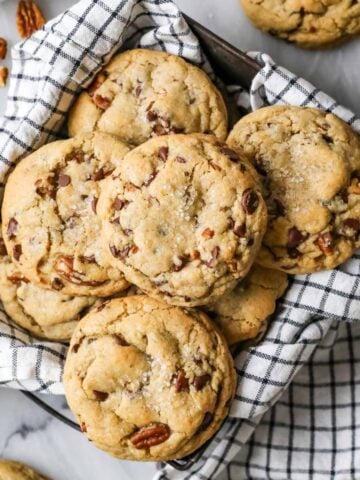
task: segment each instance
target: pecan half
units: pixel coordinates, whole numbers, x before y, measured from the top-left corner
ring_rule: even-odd
[[[154,446],[158,445],[166,441],[170,436],[170,430],[168,426],[164,424],[155,424],[143,428],[133,434],[130,439],[135,448],[140,449],[145,449]]]
[[[7,51],[7,41],[3,38],[0,37],[0,59],[5,59]]]
[[[18,5],[17,9],[16,20],[17,27],[20,37],[23,39],[27,38],[43,26],[45,22],[45,19],[42,12],[36,3],[32,0],[21,0]]]

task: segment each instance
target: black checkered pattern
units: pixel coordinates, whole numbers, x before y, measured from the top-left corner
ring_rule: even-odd
[[[360,256],[355,257],[334,271],[294,277],[286,295],[280,302],[267,334],[259,345],[244,350],[235,358],[239,382],[231,414],[199,462],[187,473],[176,472],[168,466],[160,470],[157,479],[247,479],[360,478],[357,389],[359,382],[360,333],[354,321],[360,318],[359,287]],[[96,73],[121,46],[138,45],[147,48],[160,49],[182,56],[207,69],[197,41],[182,18],[176,6],[169,0],[82,0],[13,50],[13,67],[6,115],[0,122],[0,181],[4,183],[8,171],[25,155],[49,140],[61,137],[64,118],[75,95],[92,80]],[[33,339],[12,324],[2,311],[0,318],[0,383],[15,388],[21,388],[46,393],[62,393],[62,370],[67,347],[59,343],[41,342]],[[270,104],[289,104],[318,107],[336,114],[360,131],[360,119],[307,82],[275,64],[267,55],[253,53],[254,57],[263,67],[253,82],[250,94],[239,87],[231,87],[237,93],[239,105],[254,109]]]

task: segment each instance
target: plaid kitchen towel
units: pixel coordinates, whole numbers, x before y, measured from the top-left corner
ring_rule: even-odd
[[[259,478],[305,478],[329,478],[360,478],[360,460],[357,456],[357,411],[358,365],[360,348],[358,326],[353,322],[360,316],[359,289],[360,257],[355,256],[336,270],[305,276],[294,276],[286,295],[281,301],[268,331],[260,344],[242,351],[235,359],[239,380],[236,397],[230,416],[200,461],[188,472],[177,472],[168,466],[162,467],[156,478],[161,479]],[[49,23],[40,31],[14,48],[9,97],[5,115],[0,121],[0,182],[3,187],[8,172],[22,157],[48,141],[62,136],[64,119],[74,96],[90,83],[96,73],[120,47],[136,45],[180,55],[204,68],[207,66],[197,41],[171,0],[82,0]],[[30,337],[9,321],[5,314],[0,312],[0,383],[9,387],[26,389],[46,393],[64,393],[61,381],[66,347],[59,343],[39,341]],[[255,109],[268,104],[289,104],[318,107],[334,113],[345,120],[360,132],[360,119],[304,80],[279,67],[265,54],[252,54],[263,67],[254,80],[250,93],[232,86],[231,91],[237,91],[239,103]],[[344,431],[340,445],[334,439]],[[325,444],[323,436],[333,439]],[[320,462],[325,450],[327,456]]]

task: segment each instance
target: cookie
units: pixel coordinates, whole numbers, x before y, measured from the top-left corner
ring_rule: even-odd
[[[112,300],[89,314],[80,322],[74,333],[65,365],[64,378],[65,393],[69,405],[87,436],[98,447],[119,458],[146,461],[161,461],[184,457],[199,448],[217,431],[228,413],[235,390],[236,380],[232,359],[224,339],[205,314],[173,307],[146,296],[133,296],[127,298]]]
[[[3,480],[50,480],[36,472],[28,466],[24,464],[18,462],[7,460],[0,460],[0,479]]]
[[[217,302],[212,305],[207,306],[206,311],[210,317],[219,327],[226,339],[229,345],[258,337],[266,327],[268,318],[274,313],[276,306],[276,300],[281,297],[287,287],[287,276],[284,272],[262,268],[262,267],[255,265],[245,279],[238,284],[234,289],[220,298]]]
[[[3,225],[3,235],[7,249],[18,268],[30,281],[42,287],[58,291],[66,295],[108,296],[127,287],[127,283],[120,271],[109,264],[100,246],[101,224],[96,214],[97,201],[99,196],[103,179],[110,174],[121,161],[124,154],[129,150],[127,146],[111,135],[96,133],[48,144],[21,161],[9,178],[6,184],[2,211]]]
[[[22,275],[6,253],[5,246],[0,237],[0,299],[6,312],[12,320],[35,336],[52,340],[69,340],[75,327],[80,319],[97,301],[97,297],[74,297],[63,295],[59,292],[43,289],[29,282],[27,278]]]
[[[283,1],[273,0],[241,0],[244,11],[257,28],[305,48],[317,48],[330,47],[356,36],[360,33],[360,2],[348,0],[329,0],[322,2],[315,0],[302,0],[298,1],[288,0]]]
[[[128,153],[118,168],[107,180],[98,203],[98,212],[103,221],[103,233],[104,247],[111,257],[113,264],[123,271],[128,281],[136,285],[146,293],[174,305],[187,306],[203,305],[211,302],[235,286],[237,280],[245,276],[252,264],[260,245],[267,222],[266,206],[259,190],[255,172],[248,162],[242,161],[237,154],[211,136],[199,135],[170,135],[152,139]]]
[[[264,192],[269,212],[269,225],[263,241],[263,245],[257,258],[258,263],[266,267],[279,269],[295,274],[302,274],[334,268],[351,257],[355,249],[359,246],[360,218],[360,141],[358,135],[346,124],[335,116],[316,109],[282,106],[262,108],[241,119],[230,134],[228,141],[229,146],[241,152],[255,165],[263,180]]]
[[[203,71],[185,61],[180,57],[157,51],[142,49],[134,49],[115,56],[107,66],[103,69],[89,89],[80,95],[69,114],[68,127],[70,135],[97,130],[116,135],[129,144],[138,145],[155,136],[173,133],[191,133],[196,132],[213,134],[224,141],[227,134],[227,110],[221,94]]]

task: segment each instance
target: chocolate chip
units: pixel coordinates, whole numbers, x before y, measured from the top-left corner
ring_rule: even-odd
[[[65,187],[71,183],[71,177],[68,175],[64,174],[60,174],[58,178],[58,185],[61,187]]]
[[[178,272],[182,270],[185,266],[187,262],[187,257],[183,256],[176,256],[176,262],[173,263],[172,271],[174,272]]]
[[[202,232],[201,236],[206,239],[211,239],[214,235],[215,231],[209,228],[207,228]]]
[[[176,162],[184,164],[185,162],[186,164],[186,159],[180,156],[178,156],[175,158]]]
[[[222,168],[218,165],[210,161],[209,162],[210,167],[214,169],[216,171],[220,171],[218,172],[222,171]]]
[[[132,246],[129,245],[120,250],[118,249],[113,245],[111,247],[110,245],[110,250],[113,256],[116,258],[124,259],[129,256]]]
[[[204,375],[196,376],[195,377],[193,381],[194,388],[198,391],[201,391],[211,379],[211,376],[208,374],[202,374]]]
[[[120,199],[117,197],[114,201],[112,205],[113,209],[119,211],[123,209],[129,202],[125,200]]]
[[[99,305],[96,310],[98,312],[102,311],[106,306],[109,302],[109,300],[108,300],[104,302]]]
[[[126,228],[124,228],[123,231],[126,236],[130,236],[133,232],[133,230]]]
[[[7,252],[5,244],[3,239],[1,237],[0,240],[0,255],[2,256],[6,256],[7,254]]]
[[[342,223],[340,229],[341,234],[351,237],[355,236],[360,230],[360,221],[356,219],[352,218],[346,218]]]
[[[220,150],[221,153],[226,156],[232,161],[234,162],[238,162],[239,161],[239,157],[237,153],[233,150],[227,147],[221,147]]]
[[[334,142],[332,138],[328,135],[324,134],[322,134],[322,137],[325,142],[329,144],[333,144]]]
[[[152,130],[155,135],[158,136],[166,135],[168,133],[166,129],[161,125],[159,124],[155,124]]]
[[[83,263],[96,263],[96,259],[95,255],[90,255],[92,256],[81,256],[80,259]]]
[[[303,242],[306,240],[307,236],[302,234],[296,227],[293,227],[288,230],[287,241],[287,247],[290,249],[296,248],[298,246]]]
[[[213,419],[213,414],[209,412],[206,412],[204,416],[203,420],[199,429],[201,431],[203,431],[207,429],[211,423]]]
[[[100,168],[100,169],[93,173],[90,178],[94,181],[99,181],[105,178],[105,173],[103,168]]]
[[[93,98],[93,102],[100,108],[104,110],[108,108],[111,104],[111,99],[104,97],[98,94],[96,94]]]
[[[97,390],[93,390],[93,393],[97,401],[102,402],[106,400],[108,398],[109,394],[106,392],[99,391]]]
[[[84,162],[84,153],[80,150],[73,152],[71,160],[75,160],[76,162],[76,163],[80,164]]]
[[[98,199],[97,197],[93,197],[92,201],[91,202],[91,207],[92,211],[96,214],[97,210],[96,211],[97,207]]]
[[[9,239],[11,239],[15,237],[17,232],[18,227],[18,223],[16,219],[15,218],[11,218],[9,221],[7,229],[7,235]]]
[[[158,116],[157,112],[156,112],[152,110],[148,110],[147,115],[147,117],[148,121],[152,122],[157,120]]]
[[[159,158],[165,162],[166,161],[168,157],[169,149],[167,146],[162,146],[159,150],[158,154]]]
[[[301,256],[301,254],[297,248],[287,248],[287,250],[289,258],[294,259],[295,259]]]
[[[139,97],[142,91],[142,89],[141,85],[138,85],[135,90],[135,93],[136,97]]]
[[[175,384],[175,389],[177,393],[184,392],[188,392],[189,390],[189,382],[187,378],[186,377],[184,370],[181,369],[177,372]]]
[[[246,226],[245,221],[243,224],[236,226],[234,226],[233,231],[234,234],[239,237],[242,238],[246,236]]]
[[[254,213],[256,210],[259,204],[259,197],[257,193],[253,190],[251,188],[247,188],[244,192],[242,196],[242,206],[245,212],[250,215]]]
[[[205,263],[209,268],[213,268],[216,265],[218,257],[219,257],[220,253],[220,248],[221,247],[218,246],[214,247],[211,253],[211,255],[212,255],[210,260],[205,262]]]
[[[114,335],[113,336],[115,340],[116,340],[117,344],[124,347],[129,346],[129,344],[121,334],[116,334]]]
[[[157,171],[154,171],[143,184],[143,185],[147,187],[148,186],[151,184],[156,177],[158,173]]]
[[[71,351],[74,353],[77,353],[79,349],[80,345],[79,343],[75,343],[72,347]]]
[[[22,246],[19,244],[15,244],[13,248],[13,256],[16,261],[20,261],[19,260],[22,254]]]
[[[330,232],[326,232],[318,237],[318,238],[315,242],[323,253],[325,254],[323,255],[329,256],[333,254],[334,242],[334,237],[332,233]]]
[[[255,159],[254,164],[255,168],[259,174],[263,176],[267,176],[267,170],[266,170],[263,158],[260,156]]]
[[[63,289],[64,288],[64,284],[63,283],[60,279],[55,277],[52,281],[51,284],[51,286],[54,290],[59,291]]]
[[[274,212],[277,217],[280,216],[284,216],[285,214],[285,208],[284,206],[280,200],[276,198],[273,199],[274,207]]]

